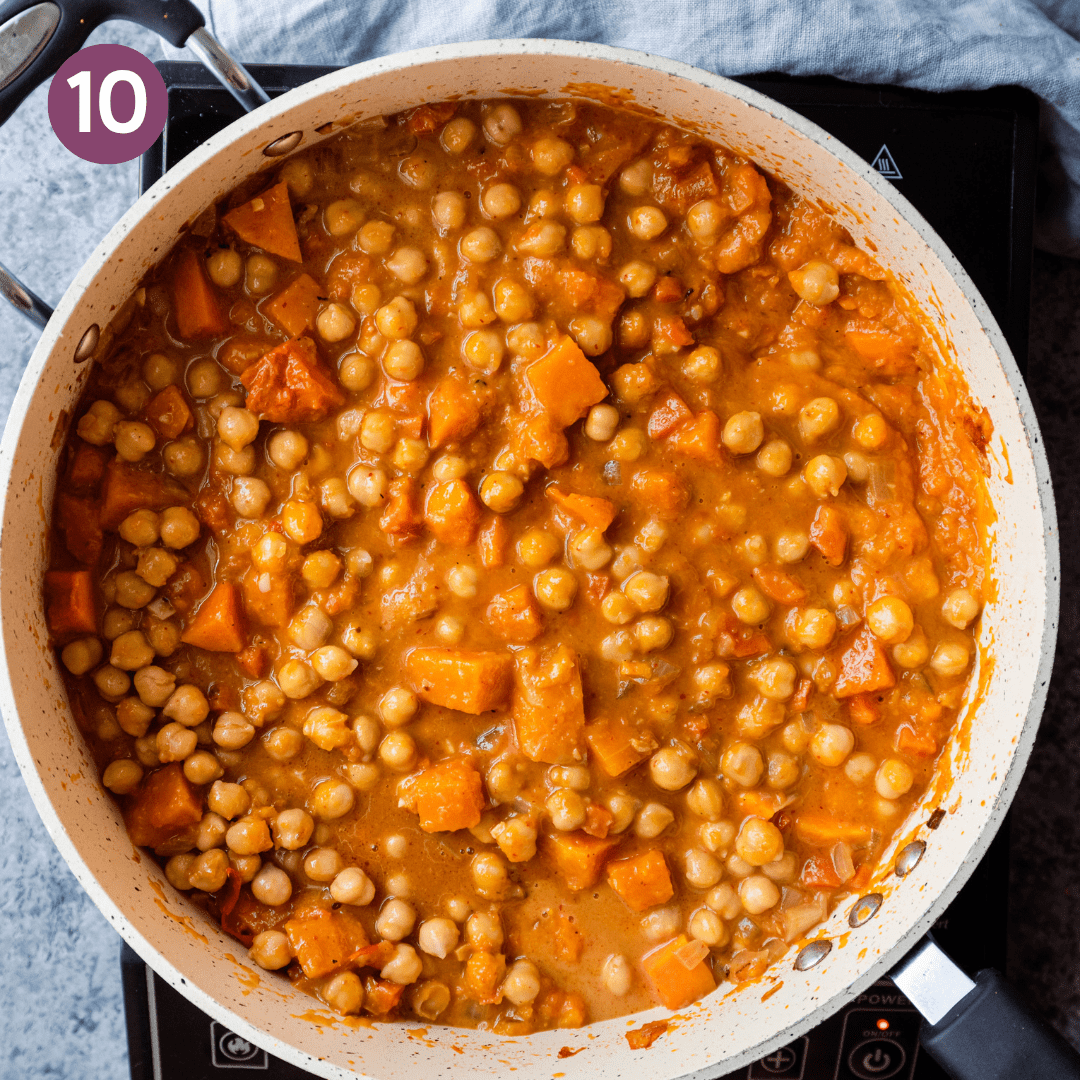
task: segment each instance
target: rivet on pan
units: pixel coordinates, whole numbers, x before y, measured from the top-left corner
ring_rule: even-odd
[[[897,876],[902,878],[908,875],[918,864],[925,852],[926,846],[925,841],[917,840],[904,847],[897,857],[895,864],[895,871]]]
[[[293,131],[276,139],[263,148],[263,155],[270,157],[281,156],[290,153],[300,142],[303,136],[302,131]]]
[[[804,947],[798,954],[794,962],[794,968],[799,971],[806,971],[811,969],[821,962],[832,951],[832,942],[826,938],[811,943]]]
[[[850,926],[854,928],[860,927],[871,919],[878,911],[883,901],[883,896],[879,893],[872,893],[866,895],[857,901],[850,911],[848,921]]]
[[[97,347],[100,335],[100,327],[94,322],[84,333],[74,351],[74,363],[82,363],[90,359]]]

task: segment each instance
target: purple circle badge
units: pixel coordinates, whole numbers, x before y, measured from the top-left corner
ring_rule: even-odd
[[[116,164],[136,158],[151,146],[163,129],[167,114],[167,93],[162,77],[152,62],[136,50],[121,45],[103,44],[84,48],[65,61],[53,78],[48,97],[48,113],[54,132],[67,149],[84,160],[102,164]]]

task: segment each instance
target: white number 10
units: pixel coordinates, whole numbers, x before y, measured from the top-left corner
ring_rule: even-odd
[[[139,75],[129,69],[119,69],[108,74],[102,81],[98,95],[98,110],[101,121],[107,129],[117,134],[126,134],[136,131],[141,125],[146,116],[147,102],[146,88]],[[87,70],[82,70],[67,80],[69,87],[78,88],[79,132],[85,133],[91,131],[91,73]],[[135,100],[134,110],[130,119],[122,122],[116,120],[112,110],[112,95],[114,87],[120,82],[126,82],[133,89]]]

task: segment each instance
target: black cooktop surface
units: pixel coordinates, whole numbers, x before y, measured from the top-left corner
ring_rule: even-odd
[[[944,94],[848,84],[827,78],[802,79],[770,74],[737,80],[791,107],[835,135],[892,181],[926,217],[967,269],[1001,326],[1022,370],[1026,366],[1038,115],[1036,98],[1020,88]],[[937,1080],[946,1075],[918,1049],[919,1016],[891,983],[882,981],[806,1036],[731,1076],[731,1080]],[[272,1057],[207,1017],[150,971],[125,947],[122,957],[132,1080],[213,1080],[253,1070],[269,1078],[296,1080],[309,1075]],[[940,942],[969,973],[990,966],[1004,969],[1008,866],[1007,825],[934,931]],[[200,143],[242,114],[236,102],[197,63],[165,62],[158,65],[169,91],[169,119],[161,137],[142,158],[141,181],[143,190]],[[273,97],[328,72],[331,68],[251,64],[250,73]]]

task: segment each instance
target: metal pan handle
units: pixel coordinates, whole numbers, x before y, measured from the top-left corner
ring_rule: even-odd
[[[176,47],[187,46],[248,112],[270,99],[241,64],[234,60],[205,28],[203,16],[190,0],[5,0],[0,0],[0,124],[4,123],[35,88],[56,73],[66,59],[82,48],[91,32],[106,20],[121,19],[145,26]],[[43,328],[51,314],[50,307],[0,264],[0,294],[36,325]]]

